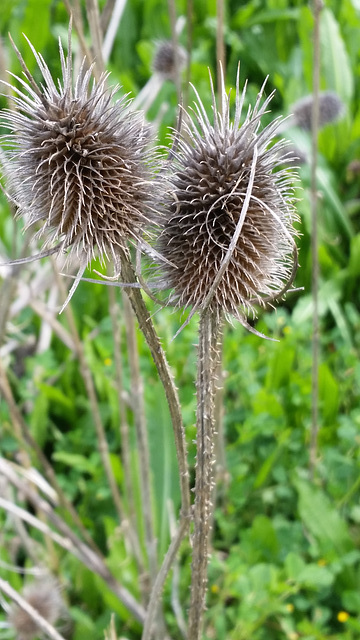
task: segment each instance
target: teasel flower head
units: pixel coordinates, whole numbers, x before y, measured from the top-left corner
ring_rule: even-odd
[[[49,625],[54,626],[61,620],[67,619],[67,611],[65,603],[63,599],[60,586],[56,579],[50,575],[46,575],[25,586],[21,595],[26,604],[33,608]],[[16,633],[17,640],[31,640],[41,634],[41,629],[37,623],[36,618],[32,616],[20,606],[16,604],[11,607],[8,614],[8,621],[10,625]]]
[[[126,97],[113,101],[119,86],[110,91],[107,87],[108,74],[103,74],[97,82],[91,80],[92,68],[87,69],[85,59],[77,77],[73,78],[71,51],[71,38],[69,34],[69,49],[67,59],[59,42],[62,78],[55,82],[43,58],[28,41],[43,77],[43,84],[37,84],[27,68],[18,50],[14,47],[23,69],[25,78],[14,76],[22,88],[13,87],[15,110],[4,110],[1,116],[1,124],[11,131],[4,138],[6,157],[4,172],[7,179],[7,188],[18,208],[18,215],[25,218],[27,227],[37,229],[36,237],[43,239],[43,255],[68,250],[69,260],[76,255],[80,262],[79,279],[88,263],[97,256],[103,261],[111,259],[119,271],[119,257],[128,240],[143,241],[152,223],[151,201],[154,188],[151,181],[155,152],[150,149],[151,131],[140,113],[132,112]]]
[[[175,80],[178,66],[178,71],[181,71],[186,62],[187,54],[185,50],[182,46],[178,45],[175,47],[173,41],[166,40],[159,43],[156,49],[153,61],[153,70],[157,73],[164,79]]]
[[[204,106],[195,89],[196,98],[192,119],[187,112],[182,134],[174,133],[174,159],[168,174],[169,187],[165,204],[166,221],[159,239],[159,252],[170,262],[163,266],[163,279],[173,291],[170,301],[180,306],[201,310],[210,306],[233,316],[249,327],[245,317],[250,314],[256,316],[256,307],[284,293],[293,280],[297,265],[294,223],[296,217],[294,206],[293,174],[282,167],[286,153],[286,143],[281,141],[269,146],[276,134],[278,119],[261,129],[261,119],[266,112],[273,93],[262,103],[263,85],[253,109],[249,108],[244,123],[240,123],[246,88],[240,94],[238,69],[234,119],[230,120],[230,97],[222,81],[221,112],[218,108],[210,75],[213,103],[213,122],[209,119]]]
[[[323,127],[337,120],[343,115],[345,108],[343,103],[338,94],[332,91],[326,91],[319,94],[319,127]],[[312,124],[313,94],[311,94],[302,98],[292,105],[290,110],[294,117],[290,119],[290,124],[311,132]]]

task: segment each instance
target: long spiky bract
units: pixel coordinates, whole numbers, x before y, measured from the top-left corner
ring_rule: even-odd
[[[14,47],[23,69],[24,78],[12,75],[18,86],[7,85],[14,91],[13,100],[16,110],[3,110],[0,123],[10,131],[3,139],[6,147],[6,159],[4,171],[9,191],[18,208],[18,215],[25,218],[27,227],[36,227],[37,237],[42,239],[44,252],[51,246],[69,252],[69,259],[75,255],[79,259],[81,272],[94,257],[99,256],[101,261],[112,259],[118,271],[126,240],[144,241],[144,234],[151,229],[153,217],[150,203],[154,189],[152,182],[155,153],[149,150],[150,129],[140,114],[131,111],[126,96],[114,101],[118,86],[111,90],[107,88],[108,74],[103,74],[98,82],[92,81],[92,67],[86,70],[85,59],[77,77],[73,78],[71,54],[71,35],[67,58],[59,41],[62,78],[55,82],[45,61],[28,40],[43,78],[43,84],[36,83],[26,66],[18,50]]]
[[[159,252],[176,266],[163,264],[164,279],[174,291],[170,299],[180,307],[192,306],[199,310],[208,305],[207,296],[225,258],[238,224],[246,197],[250,198],[237,240],[223,274],[214,291],[211,306],[234,316],[244,323],[246,313],[256,315],[254,304],[261,304],[284,289],[284,284],[291,278],[293,257],[295,248],[293,223],[296,218],[294,210],[293,176],[289,170],[279,168],[286,156],[286,148],[284,140],[272,145],[278,124],[277,119],[261,129],[261,121],[274,94],[262,101],[265,82],[259,93],[254,107],[249,109],[244,121],[240,126],[246,86],[241,93],[237,74],[234,119],[230,119],[230,94],[226,93],[224,81],[222,83],[221,110],[218,110],[212,81],[213,117],[211,121],[195,88],[196,98],[191,118],[188,112],[168,176],[169,186],[165,203],[166,219],[159,241]],[[253,184],[247,193],[253,169]]]

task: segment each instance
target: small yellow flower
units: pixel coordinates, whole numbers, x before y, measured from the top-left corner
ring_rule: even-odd
[[[348,612],[344,611],[340,611],[337,615],[337,620],[342,623],[344,623],[349,619],[350,615]]]
[[[287,603],[286,606],[287,611],[290,613],[292,613],[294,610],[294,605],[291,603]]]
[[[317,562],[317,565],[320,567],[326,566],[327,562],[324,558],[320,558]]]
[[[108,357],[109,358],[105,358],[104,361],[104,365],[106,366],[110,366],[112,363],[112,359]]]
[[[211,587],[211,591],[214,595],[215,594],[219,593],[219,586],[217,584],[213,584]]]
[[[286,325],[283,329],[283,331],[284,335],[288,335],[292,333],[291,327],[287,326]]]
[[[291,640],[298,640],[299,636],[299,634],[295,632],[290,632],[288,636],[288,639]]]

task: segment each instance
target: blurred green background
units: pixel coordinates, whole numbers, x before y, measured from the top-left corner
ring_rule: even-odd
[[[219,471],[205,638],[221,640],[354,640],[360,637],[360,403],[360,300],[359,289],[360,261],[360,3],[356,0],[325,0],[321,16],[321,90],[335,90],[345,106],[341,120],[322,129],[319,136],[318,211],[320,277],[319,290],[321,342],[319,377],[319,431],[317,464],[313,480],[309,472],[311,413],[312,319],[310,229],[310,167],[306,161],[300,168],[299,211],[299,269],[295,285],[304,289],[291,295],[273,312],[259,311],[257,329],[280,342],[265,341],[245,332],[240,325],[228,323],[224,331],[224,465]],[[55,332],[42,349],[43,319],[30,304],[20,304],[27,297],[47,301],[56,283],[50,265],[43,262],[21,270],[22,287],[13,287],[10,311],[0,347],[15,400],[32,435],[54,467],[58,480],[119,581],[138,598],[139,580],[136,562],[125,545],[100,459],[90,404],[76,358]],[[266,93],[276,88],[271,117],[290,114],[293,103],[312,92],[313,19],[310,4],[297,0],[253,0],[249,2],[229,1],[225,6],[226,86],[234,86],[238,60],[241,64],[241,83],[248,79],[247,102],[252,104],[265,77],[269,76]],[[109,288],[83,282],[70,303],[95,383],[115,477],[127,507],[126,480],[120,456],[119,405],[115,379],[113,326],[109,313]],[[100,639],[113,611],[119,635],[134,640],[141,637],[141,628],[97,577],[61,549],[46,550],[39,533],[32,531],[36,552],[62,582],[72,621],[68,635],[75,640]],[[138,335],[151,459],[153,507],[160,559],[169,545],[169,501],[176,515],[180,502],[175,451],[167,405],[143,336]],[[127,0],[108,65],[111,83],[136,96],[152,75],[152,58],[158,41],[171,38],[168,4],[161,0]],[[60,74],[57,37],[66,45],[68,14],[63,2],[51,0],[1,0],[2,67],[19,74],[21,69],[7,38],[10,31],[30,70],[38,78],[34,57],[21,34],[25,33],[44,57],[55,78]],[[190,466],[194,469],[194,427],[197,318],[172,342],[172,338],[185,317],[171,309],[160,309],[147,299],[179,388],[187,434]],[[211,113],[208,67],[216,74],[216,1],[194,0],[190,9],[185,1],[176,3],[177,16],[192,17],[190,78]],[[175,126],[178,102],[174,83],[165,80],[146,115],[157,125],[160,144],[167,145],[168,127]],[[164,613],[173,638],[181,638],[171,603],[173,593],[178,593],[185,618],[189,598],[190,546],[184,543],[179,558],[180,585],[166,581]],[[20,254],[24,236],[3,194],[0,198],[0,261]],[[0,510],[0,562],[28,567],[33,562],[21,545],[14,545],[14,521]],[[0,452],[5,458],[17,460],[19,450],[8,405],[0,398]],[[127,405],[138,528],[143,542],[137,448],[131,408]],[[309,157],[311,142],[310,133],[293,126],[283,134]],[[130,394],[129,365],[123,338],[122,347],[124,389]],[[23,578],[0,565],[0,574],[19,590]],[[121,295],[116,291],[121,334],[124,338]],[[6,273],[0,270],[0,295],[6,296]],[[186,24],[178,39],[185,49],[189,46]],[[90,42],[84,2],[82,6],[86,39]],[[49,277],[49,285],[38,289],[36,283]],[[11,637],[11,630],[3,629],[1,637]],[[66,317],[56,318],[66,328]]]

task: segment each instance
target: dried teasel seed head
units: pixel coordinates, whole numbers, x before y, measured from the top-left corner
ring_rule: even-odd
[[[66,615],[66,607],[62,597],[60,586],[54,577],[47,575],[41,579],[39,578],[24,587],[22,594],[23,599],[37,611],[50,625],[54,626],[60,619]],[[8,614],[8,621],[16,633],[17,640],[30,640],[40,634],[41,630],[32,617],[18,605],[13,605]]]
[[[155,159],[154,151],[149,149],[151,130],[140,114],[131,111],[126,96],[113,102],[118,87],[112,90],[107,89],[108,74],[104,74],[97,82],[91,80],[92,68],[87,70],[84,59],[77,78],[73,78],[71,54],[71,40],[69,34],[69,49],[67,59],[59,42],[62,78],[55,82],[43,58],[28,41],[43,77],[43,84],[37,84],[26,67],[19,52],[15,49],[24,70],[25,78],[14,76],[22,88],[13,87],[16,110],[3,110],[0,123],[11,132],[3,138],[6,156],[4,169],[9,191],[18,207],[18,215],[26,218],[26,226],[37,228],[37,237],[44,239],[43,248],[56,247],[64,250],[69,249],[69,257],[76,255],[80,261],[82,272],[92,258],[98,255],[101,260],[112,259],[118,269],[119,256],[128,239],[136,241],[140,240],[152,219],[150,203],[154,189],[152,178]]]
[[[159,239],[159,251],[169,262],[163,266],[163,279],[174,291],[169,301],[186,307],[191,305],[200,309],[209,304],[208,295],[213,287],[212,306],[235,316],[246,325],[244,313],[255,313],[254,304],[263,304],[265,299],[283,291],[294,270],[294,256],[296,252],[293,223],[296,218],[294,210],[293,174],[288,170],[279,168],[287,154],[284,140],[269,146],[276,134],[278,119],[261,129],[261,119],[267,110],[272,94],[261,104],[263,85],[253,109],[249,108],[245,121],[240,122],[246,87],[240,95],[238,71],[234,119],[230,120],[230,97],[222,83],[221,114],[217,107],[212,82],[213,118],[211,123],[197,91],[192,121],[188,114],[168,175],[169,187],[165,204],[166,221]],[[248,208],[243,210],[245,199],[248,199]],[[224,260],[227,265],[222,274]]]
[[[341,117],[344,112],[344,105],[339,96],[335,92],[329,91],[319,93],[319,127],[322,127],[335,121]],[[297,101],[290,109],[293,115],[292,123],[301,128],[311,132],[312,124],[313,95],[312,94]]]
[[[153,61],[153,70],[165,79],[175,80],[176,74],[176,65],[178,65],[179,72],[184,67],[187,58],[187,54],[184,48],[179,45],[175,48],[173,41],[163,41],[158,44]],[[176,51],[177,59],[176,61],[175,52]]]

